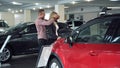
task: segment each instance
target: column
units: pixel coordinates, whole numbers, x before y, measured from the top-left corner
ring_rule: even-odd
[[[65,16],[64,5],[55,5],[55,10],[60,16],[59,22],[64,22],[65,20]]]
[[[24,22],[31,22],[31,11],[29,10],[24,10]]]

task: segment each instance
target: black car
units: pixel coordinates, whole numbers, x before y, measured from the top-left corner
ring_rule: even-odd
[[[0,45],[2,46],[3,43],[8,35],[12,35],[12,36],[6,47],[3,51],[2,55],[0,56],[0,60],[1,58],[2,62],[6,62],[10,60],[13,54],[14,56],[17,55],[28,54],[37,53],[38,51],[37,35],[37,31],[34,23],[33,22],[30,22],[26,23],[20,24],[7,30],[5,33],[0,34]],[[59,23],[60,28],[59,32],[60,34],[58,35],[64,35],[65,37],[65,33],[69,34],[71,33],[69,33],[70,31],[69,27],[68,29],[66,29],[67,27],[67,25],[63,23]]]

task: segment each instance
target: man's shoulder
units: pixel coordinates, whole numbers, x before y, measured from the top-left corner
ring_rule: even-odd
[[[35,23],[40,22],[38,21],[42,21],[42,19],[37,18],[35,21]]]

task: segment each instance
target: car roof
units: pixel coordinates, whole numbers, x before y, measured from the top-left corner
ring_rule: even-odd
[[[32,25],[36,23],[33,22],[25,22],[20,24],[24,25]]]

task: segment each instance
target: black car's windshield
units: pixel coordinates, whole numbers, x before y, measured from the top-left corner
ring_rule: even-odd
[[[13,27],[12,27],[7,30],[6,31],[5,33],[18,32],[16,31],[22,30],[20,29],[24,27],[28,24],[25,23],[21,23],[17,25]]]

